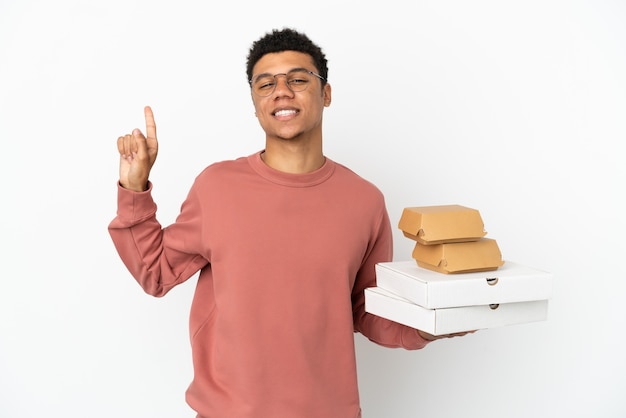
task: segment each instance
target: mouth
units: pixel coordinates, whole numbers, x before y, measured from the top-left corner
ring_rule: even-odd
[[[281,118],[289,118],[294,116],[299,113],[299,111],[295,109],[290,108],[288,109],[279,109],[275,111],[272,113],[274,117]]]

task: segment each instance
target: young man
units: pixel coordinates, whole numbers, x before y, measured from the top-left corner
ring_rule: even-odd
[[[145,107],[146,137],[138,130],[119,138],[120,166],[117,216],[108,227],[121,258],[147,294],[162,296],[200,270],[190,315],[194,378],[185,394],[188,404],[203,418],[269,418],[284,417],[313,418],[354,418],[360,416],[353,332],[359,332],[380,345],[419,350],[435,337],[364,312],[364,289],[375,285],[375,264],[392,259],[392,233],[382,192],[345,167],[325,157],[322,151],[322,114],[331,102],[331,87],[327,82],[327,62],[324,53],[303,34],[290,29],[270,32],[253,44],[248,56],[247,72],[257,118],[265,133],[265,149],[243,158],[211,164],[197,177],[175,223],[163,229],[156,219],[148,176],[157,154],[156,126],[151,108]]]

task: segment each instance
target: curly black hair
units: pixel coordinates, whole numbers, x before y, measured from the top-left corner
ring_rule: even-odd
[[[328,76],[327,60],[321,48],[315,44],[304,34],[290,28],[284,28],[281,30],[275,29],[268,33],[252,44],[247,57],[247,80],[250,82],[254,65],[266,54],[287,51],[295,51],[304,53],[310,55],[317,70],[323,78],[322,85],[326,83]]]

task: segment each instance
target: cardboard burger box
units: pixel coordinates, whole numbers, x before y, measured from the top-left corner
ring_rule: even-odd
[[[456,205],[446,205],[411,207],[404,208],[398,226],[403,231],[403,235],[423,245],[443,243],[475,241],[486,235],[482,218],[478,210],[455,204]]]
[[[503,264],[502,255],[495,239],[483,238],[486,234],[483,221],[479,211],[462,205],[440,205],[436,206],[409,207],[404,209],[398,225],[404,235],[416,242],[412,255],[419,266],[443,273],[458,273],[496,270]]]
[[[542,300],[551,298],[553,283],[553,274],[518,263],[509,261],[496,271],[463,273],[451,275],[441,273],[420,267],[413,261],[393,261],[380,263],[375,266],[376,272],[377,287],[382,288],[427,309],[445,308],[478,305],[498,304]]]
[[[502,259],[502,255],[496,240],[488,238],[482,238],[476,241],[445,243],[426,245],[417,242],[412,253],[412,257],[420,267],[436,271],[442,273],[462,273],[480,271],[487,271],[496,270],[505,263]]]
[[[458,307],[434,309],[427,309],[384,289],[377,287],[365,288],[365,307],[366,311],[381,317],[424,331],[433,335],[439,335],[534,322],[547,319],[548,300],[541,300],[522,302]]]

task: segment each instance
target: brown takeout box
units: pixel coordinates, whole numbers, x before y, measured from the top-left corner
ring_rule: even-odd
[[[444,273],[460,273],[495,270],[504,264],[500,250],[495,239],[482,238],[476,241],[448,243],[429,245],[424,245],[417,242],[413,251],[412,256],[420,267]]]
[[[424,245],[455,242],[476,241],[485,236],[484,223],[478,210],[459,205],[440,205],[436,206],[408,207],[404,209],[398,226],[403,232],[404,236]]]

